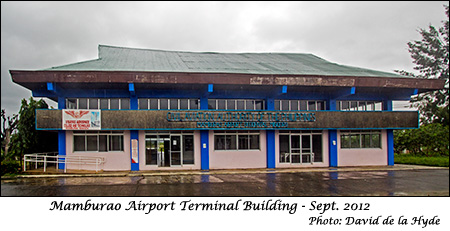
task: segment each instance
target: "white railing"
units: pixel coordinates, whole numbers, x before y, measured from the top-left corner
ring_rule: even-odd
[[[47,163],[56,163],[57,167],[58,165],[58,153],[56,152],[52,152],[54,153],[43,153],[25,154],[24,157],[24,171],[26,171],[27,163],[27,162],[34,163],[35,163],[35,167],[37,170],[39,162],[40,163],[43,163],[44,167],[44,172],[46,171]]]
[[[95,165],[96,167],[96,172],[98,172],[100,165],[102,168],[100,169],[103,169],[103,164],[106,162],[106,158],[105,157],[85,156],[65,156],[59,155],[60,160],[63,159],[65,166],[64,172],[66,172],[67,166],[69,164],[74,164],[78,165],[79,168],[77,169],[81,169],[80,167],[84,165]]]
[[[35,168],[38,168],[38,163],[43,163],[44,171],[46,173],[47,163],[55,163],[58,170],[59,168],[59,163],[64,164],[64,172],[68,171],[67,170],[67,165],[70,164],[78,165],[79,169],[81,169],[81,166],[88,165],[94,165],[97,173],[99,169],[103,169],[103,165],[106,161],[106,157],[83,156],[71,156],[59,155],[56,153],[37,153],[33,154],[24,154],[24,171],[26,171],[27,162],[35,163]]]

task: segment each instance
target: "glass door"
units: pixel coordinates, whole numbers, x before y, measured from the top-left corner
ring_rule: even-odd
[[[150,134],[145,136],[145,143],[146,147],[145,154],[145,165],[154,165],[160,167],[166,167],[188,165],[194,165],[194,137],[192,133],[182,134],[169,134]]]
[[[288,131],[290,132],[279,133],[279,163],[285,163],[298,164],[318,162],[320,163],[323,162],[322,147],[322,131],[311,131],[313,132],[306,131],[302,132],[296,131]]]
[[[194,136],[192,135],[183,135],[183,153],[182,157],[183,161],[183,164],[194,164]]]
[[[312,135],[310,134],[301,134],[297,135],[291,135],[290,138],[290,163],[295,164],[310,163],[313,161],[312,144]],[[282,161],[284,161],[289,162],[287,158],[286,159],[282,159]],[[280,145],[280,149],[281,151],[281,147]],[[288,142],[283,142],[286,143]]]
[[[182,161],[181,152],[182,148],[181,139],[181,135],[171,135],[170,138],[170,166],[175,166],[173,165],[180,166]]]
[[[156,165],[159,167],[170,167],[170,136],[168,135],[147,135],[145,141],[146,139],[146,143],[145,164],[148,165]]]
[[[161,167],[170,167],[170,136],[168,135],[160,135],[159,138],[159,151],[158,155],[159,157],[159,161],[158,166]]]
[[[145,163],[147,165],[157,165],[158,163],[158,140],[157,136],[147,136],[146,139],[146,144]]]
[[[301,163],[311,163],[313,158],[312,149],[312,135],[310,134],[302,134],[301,137]]]
[[[290,151],[291,159],[291,163],[298,164],[302,163],[301,162],[301,150],[300,135],[291,135],[291,153]]]

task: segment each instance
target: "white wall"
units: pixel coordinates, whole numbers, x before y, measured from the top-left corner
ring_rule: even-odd
[[[260,150],[254,150],[240,151],[236,150],[226,151],[214,151],[214,132],[209,130],[209,159],[210,169],[233,169],[256,168],[266,168],[266,152],[267,148],[266,141],[266,131],[260,131]]]
[[[386,165],[388,164],[387,159],[387,139],[386,130],[382,130],[381,134],[382,148],[377,148],[369,149],[371,148],[349,149],[342,149],[340,143],[341,145],[340,136],[340,131],[338,131],[338,166],[367,166]]]

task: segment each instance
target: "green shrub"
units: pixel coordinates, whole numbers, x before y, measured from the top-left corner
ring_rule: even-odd
[[[419,129],[407,130],[398,130],[394,131],[394,143],[395,153],[401,153],[406,150],[411,154],[415,155],[424,156],[449,156],[449,127],[438,123],[422,125]]]
[[[14,160],[3,159],[1,162],[1,174],[2,176],[9,173],[10,174],[15,174],[20,172],[21,166],[20,168],[20,164],[18,161]]]
[[[405,154],[395,154],[394,159],[395,164],[404,164],[421,165],[430,166],[445,167],[449,167],[449,157],[443,156],[428,157],[424,156],[417,156]]]

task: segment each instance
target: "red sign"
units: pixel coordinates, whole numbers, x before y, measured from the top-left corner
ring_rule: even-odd
[[[81,110],[63,109],[62,112],[63,113],[62,117],[63,121],[62,126],[63,124],[63,130],[101,130],[101,110]]]

